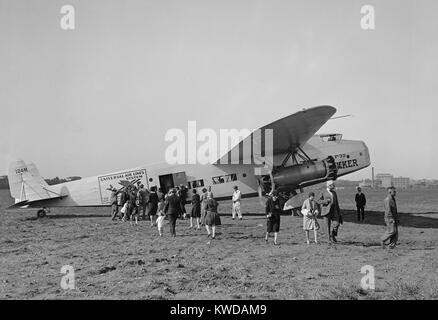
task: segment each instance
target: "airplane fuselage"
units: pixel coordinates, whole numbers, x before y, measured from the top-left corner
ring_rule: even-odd
[[[51,186],[47,187],[52,193],[64,196],[57,199],[50,199],[50,206],[104,206],[109,205],[109,186],[120,187],[119,182],[136,180],[140,181],[148,188],[155,186],[166,191],[171,187],[183,184],[189,189],[188,199],[190,199],[193,189],[201,190],[210,186],[216,199],[230,199],[236,184],[244,197],[253,197],[258,196],[258,177],[255,171],[255,165],[247,164],[175,165],[159,164],[137,167],[132,169],[115,172]],[[321,161],[331,156],[335,159],[337,170],[337,178],[364,168],[370,165],[370,159],[368,149],[364,142],[352,140],[342,140],[339,135],[322,136],[316,134],[302,146],[302,151],[311,159],[315,161]],[[287,154],[275,154],[273,160],[275,166],[282,164]],[[292,158],[284,164],[285,169],[295,165]],[[44,200],[34,205],[40,207],[44,206]],[[307,186],[321,182],[311,181]]]

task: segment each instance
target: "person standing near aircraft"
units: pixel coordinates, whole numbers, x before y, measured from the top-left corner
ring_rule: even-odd
[[[151,225],[151,227],[154,227],[156,223],[156,215],[158,207],[159,199],[158,201],[158,196],[156,192],[156,188],[155,186],[151,188],[149,195],[148,210],[148,214],[150,219]]]
[[[271,192],[271,196],[267,199],[266,204],[265,210],[267,219],[267,227],[265,239],[266,243],[268,240],[269,234],[273,232],[274,234],[274,245],[277,245],[277,239],[280,227],[280,215],[282,210],[280,204],[278,196],[278,192],[275,190]]]
[[[187,192],[184,185],[181,184],[179,188],[179,192],[178,195],[180,199],[182,210],[183,217],[185,220],[187,213],[185,207],[187,195]]]
[[[163,229],[165,217],[164,210],[165,203],[164,200],[158,203],[157,216],[158,216],[156,222],[158,229],[160,238],[163,234]]]
[[[205,224],[206,207],[208,198],[207,195],[207,189],[205,188],[202,189],[202,194],[200,198],[201,204],[201,225],[204,226]]]
[[[214,198],[213,192],[212,191],[212,187],[210,186],[208,186],[207,191],[207,199],[210,198]]]
[[[142,219],[144,219],[143,217],[145,216],[146,210],[146,204],[147,206],[146,200],[146,196],[147,188],[146,190],[143,184],[139,184],[139,189],[137,193],[137,199],[139,203],[139,216],[142,215]]]
[[[234,187],[234,191],[232,197],[233,204],[232,205],[232,218],[233,220],[236,218],[236,214],[238,216],[239,220],[242,220],[241,205],[241,193],[239,189],[238,191],[238,187],[236,184]]]
[[[387,229],[383,235],[381,239],[381,244],[384,249],[386,243],[389,239],[389,248],[392,249],[396,246],[398,239],[398,232],[399,218],[398,214],[396,201],[395,197],[396,195],[396,191],[395,187],[390,187],[386,190],[388,190],[388,195],[384,201],[384,218]]]
[[[118,205],[120,209],[120,215],[119,220],[121,220],[123,219],[125,215],[122,211],[122,209],[127,201],[127,192],[126,188],[122,188],[119,193],[118,201]]]
[[[207,233],[207,237],[213,237],[211,238],[215,240],[216,226],[221,225],[220,217],[217,210],[218,204],[217,202],[213,197],[211,193],[208,197],[206,204],[206,211],[205,222]],[[211,227],[211,231],[210,233],[210,229]]]
[[[135,219],[135,223],[137,226],[138,222],[138,215],[137,196],[137,192],[136,187],[132,185],[130,189],[129,195],[128,206],[128,217],[127,217],[130,221],[131,226],[132,224],[132,220]]]
[[[142,220],[145,221],[148,214],[148,204],[149,200],[150,192],[148,189],[143,186],[142,191]]]
[[[342,214],[339,206],[338,197],[335,188],[334,182],[330,179],[327,183],[327,189],[323,191],[320,198],[317,202],[321,207],[321,215],[325,218],[327,225],[328,239],[330,243],[337,242],[336,238],[338,234],[339,227],[343,222]]]
[[[192,206],[190,218],[190,227],[188,228],[193,228],[193,219],[196,219],[197,228],[195,229],[199,230],[200,228],[201,207],[201,202],[199,194],[197,194],[197,190],[193,188],[192,193],[193,193],[191,201]]]
[[[158,198],[159,203],[160,202],[164,202],[165,198],[165,194],[163,192],[161,188],[158,188],[157,194]]]
[[[303,215],[303,229],[306,235],[306,244],[310,244],[309,236],[309,232],[313,229],[315,243],[318,243],[317,236],[317,230],[319,229],[319,225],[317,220],[317,216],[319,213],[319,208],[314,198],[315,196],[314,192],[310,192],[308,198],[304,202],[302,206],[302,210],[301,211]]]
[[[111,186],[110,187],[111,193],[110,197],[111,211],[112,221],[114,221],[118,213],[118,197],[119,191],[115,188]]]
[[[176,190],[175,188],[170,191],[170,195],[167,198],[165,204],[164,211],[166,215],[167,215],[169,219],[170,229],[171,236],[176,237],[176,230],[175,232],[176,222],[178,217],[181,213],[182,212],[181,203],[179,198],[176,194]]]
[[[357,221],[364,221],[364,209],[366,205],[366,198],[362,191],[360,187],[357,187],[357,192],[355,196],[355,199],[357,211]]]

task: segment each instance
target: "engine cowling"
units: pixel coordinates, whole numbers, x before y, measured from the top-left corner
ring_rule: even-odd
[[[274,171],[271,176],[263,178],[264,190],[268,190],[272,188],[272,182],[278,191],[291,191],[329,180],[335,180],[337,176],[337,168],[333,157],[329,156],[329,157],[321,161],[308,162],[283,168],[278,171]]]

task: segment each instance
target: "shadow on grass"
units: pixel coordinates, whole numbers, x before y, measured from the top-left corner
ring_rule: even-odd
[[[425,229],[430,228],[438,229],[438,218],[426,217],[425,218],[424,214],[434,214],[432,212],[428,213],[424,213],[422,216],[415,214],[403,213],[399,213],[400,221],[400,226],[402,227],[425,228]],[[355,223],[360,224],[379,225],[384,226],[384,213],[380,211],[365,211],[365,222],[357,222],[357,214],[355,210],[343,210],[343,217],[345,222]]]

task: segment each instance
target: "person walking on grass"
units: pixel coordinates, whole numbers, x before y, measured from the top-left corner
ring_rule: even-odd
[[[168,216],[169,220],[170,229],[170,233],[172,237],[176,237],[176,230],[175,232],[177,218],[181,215],[182,211],[182,208],[181,203],[179,198],[176,194],[176,190],[175,188],[170,191],[170,193],[165,202],[164,213]]]
[[[315,196],[314,192],[310,192],[308,198],[304,201],[301,212],[303,215],[303,229],[306,235],[306,244],[310,244],[309,236],[309,232],[313,230],[314,234],[314,239],[315,243],[318,243],[317,236],[317,230],[319,229],[319,225],[317,220],[317,216],[319,213],[319,207],[315,200]]]
[[[335,190],[335,186],[334,181],[330,180],[327,183],[327,189],[323,191],[320,198],[317,202],[321,208],[321,216],[323,216],[326,221],[328,238],[329,243],[337,242],[336,236],[338,236],[339,226],[343,223],[343,219],[339,204],[338,196]]]
[[[157,193],[156,192],[156,186],[152,186],[150,190],[148,200],[147,208],[149,219],[150,219],[151,227],[154,227],[156,224],[156,216],[159,202]]]
[[[165,217],[164,209],[165,203],[164,201],[160,201],[158,204],[157,213],[157,218],[156,223],[160,237],[162,237],[163,233],[163,229]]]
[[[361,188],[359,187],[357,187],[357,192],[355,196],[355,200],[357,211],[357,221],[364,221],[364,211],[366,204],[366,198],[364,193],[363,195]]]
[[[209,194],[208,197],[206,204],[206,212],[205,221],[207,233],[207,237],[212,237],[212,239],[215,239],[216,233],[216,226],[221,225],[220,217],[217,210],[218,204],[216,200],[214,199],[212,194]],[[210,229],[211,227],[211,231],[210,233]]]
[[[195,229],[199,230],[200,228],[201,207],[201,202],[199,194],[197,194],[197,190],[193,189],[192,193],[193,193],[191,201],[192,207],[190,217],[190,227],[188,228],[193,228],[193,219],[196,219],[197,228]]]
[[[234,191],[232,197],[232,217],[233,221],[238,215],[239,220],[242,220],[241,205],[241,193],[236,184],[234,187]]]
[[[271,196],[267,199],[265,209],[267,220],[267,227],[265,239],[266,243],[268,240],[269,234],[273,232],[274,234],[274,245],[278,244],[277,240],[280,227],[280,215],[282,211],[279,201],[278,193],[275,189],[271,194]]]
[[[205,224],[206,207],[208,198],[207,195],[207,190],[208,189],[204,188],[202,190],[202,195],[200,196],[201,206],[201,221],[200,221],[202,226],[206,225]]]
[[[137,191],[135,186],[132,186],[132,187],[129,194],[129,202],[128,206],[129,218],[130,224],[133,225],[133,221],[137,226],[138,224],[138,212],[139,210],[137,198]]]
[[[381,238],[381,244],[384,249],[387,241],[389,241],[388,247],[391,249],[395,248],[398,240],[398,232],[399,218],[398,214],[396,201],[395,197],[396,195],[396,191],[395,187],[390,187],[386,190],[388,190],[388,195],[384,201],[384,218],[387,229]]]

